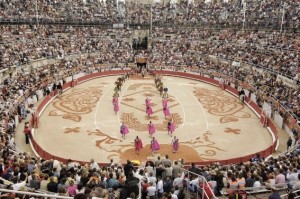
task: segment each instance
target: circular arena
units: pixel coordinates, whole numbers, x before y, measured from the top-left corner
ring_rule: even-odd
[[[148,132],[148,125],[151,120],[155,125],[157,130],[154,136],[160,141],[161,149],[155,154],[161,156],[168,155],[173,159],[179,159],[183,157],[186,162],[210,162],[231,159],[238,162],[245,160],[244,156],[250,159],[255,153],[266,150],[275,142],[272,138],[273,132],[269,132],[260,122],[259,117],[245,104],[240,102],[237,97],[218,87],[195,80],[170,76],[162,76],[162,81],[168,90],[168,104],[171,114],[170,118],[164,116],[162,104],[162,98],[157,89],[152,75],[147,75],[143,78],[141,74],[134,74],[124,83],[120,92],[120,110],[116,115],[113,109],[112,98],[114,92],[115,82],[118,76],[102,77],[88,81],[71,88],[58,97],[53,98],[40,117],[40,127],[34,131],[34,139],[41,148],[52,155],[67,159],[83,161],[89,161],[92,157],[99,162],[108,162],[111,158],[119,162],[124,162],[128,159],[144,161],[155,159],[151,154],[150,145],[151,139]],[[174,120],[176,129],[173,135],[180,139],[180,150],[173,154],[170,146],[172,139],[167,132],[167,124],[170,119]],[[134,150],[134,140],[136,136],[140,136],[145,146],[138,155]],[[145,101],[146,97],[150,98],[154,114],[148,117],[145,111]],[[120,126],[122,122],[129,127],[130,133],[123,139],[120,133]],[[248,140],[257,140],[254,147]],[[60,147],[52,143],[57,143]]]
[[[300,189],[299,159],[300,111],[299,67],[300,59],[300,1],[294,0],[130,0],[72,0],[64,1],[42,0],[1,0],[0,5],[0,118],[0,186],[1,198],[50,198],[79,199],[96,198],[115,199],[140,198],[144,199],[241,198],[296,198]],[[150,121],[156,130],[151,137],[148,132]]]

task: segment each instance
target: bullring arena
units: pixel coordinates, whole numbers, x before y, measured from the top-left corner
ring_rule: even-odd
[[[34,132],[34,138],[37,144],[50,154],[61,158],[87,162],[92,158],[101,163],[109,162],[111,158],[118,162],[125,163],[127,159],[145,161],[157,158],[151,156],[148,128],[149,121],[155,124],[157,131],[155,135],[161,145],[161,149],[155,154],[161,156],[168,155],[173,159],[183,158],[187,162],[210,162],[237,158],[246,156],[253,157],[255,153],[265,150],[273,144],[272,134],[261,124],[258,116],[245,104],[240,102],[237,97],[218,87],[196,80],[171,76],[162,76],[162,81],[168,89],[168,101],[171,114],[169,119],[164,116],[161,103],[162,99],[155,85],[153,76],[148,75],[144,78],[139,74],[134,74],[124,83],[120,92],[120,111],[116,116],[113,110],[112,99],[114,92],[115,82],[118,76],[106,76],[86,81],[69,89],[60,96],[53,98],[40,116],[39,127]],[[176,127],[174,134],[180,141],[180,150],[173,155],[171,145],[172,138],[167,133],[167,121],[171,118],[175,121]],[[133,142],[136,136],[140,137],[144,143],[144,147],[139,155],[135,154]],[[147,96],[151,99],[151,105],[154,109],[154,114],[148,117],[145,111],[145,100]],[[120,123],[125,123],[129,128],[130,132],[123,141],[120,132]]]
[[[22,1],[0,0],[0,186],[1,198],[37,198],[88,199],[92,198],[119,199],[139,199],[248,198],[267,199],[296,198],[300,191],[300,69],[300,0],[294,0],[78,0],[59,1],[47,0],[30,0]],[[155,139],[149,136],[148,127],[150,122],[156,127]],[[135,145],[138,137],[142,140],[143,146],[140,151],[135,151]],[[177,137],[180,148],[171,147]],[[150,145],[158,150],[152,152]]]

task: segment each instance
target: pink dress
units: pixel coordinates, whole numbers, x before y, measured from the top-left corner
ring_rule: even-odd
[[[152,136],[155,132],[156,131],[155,128],[154,124],[148,124],[148,130],[150,135]]]
[[[151,107],[149,106],[147,106],[146,110],[146,114],[149,115],[153,114],[153,111]]]
[[[121,125],[120,132],[120,133],[125,135],[129,133],[129,130],[127,126],[125,125]]]
[[[162,105],[163,107],[167,107],[167,104],[168,100],[167,99],[163,99],[162,101]]]
[[[135,142],[135,149],[136,151],[140,151],[143,147],[143,144],[141,139],[136,139]]]
[[[173,140],[172,143],[172,147],[174,152],[178,151],[179,147],[179,141],[177,138]]]
[[[160,148],[160,146],[156,139],[155,139],[151,141],[151,147],[150,145],[151,148],[152,153],[153,152],[159,150]]]
[[[170,132],[174,132],[175,130],[175,126],[174,122],[169,122],[168,125],[168,131]]]
[[[119,111],[119,106],[117,102],[115,102],[114,105],[114,111],[117,112]]]
[[[164,107],[163,110],[165,116],[170,116],[170,112],[168,107]]]
[[[145,101],[146,107],[150,107],[151,105],[150,99],[148,98],[147,97]]]
[[[118,103],[118,98],[116,97],[114,97],[112,101],[113,104]]]

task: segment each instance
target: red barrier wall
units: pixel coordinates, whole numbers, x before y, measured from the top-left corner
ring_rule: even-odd
[[[155,70],[154,73],[159,74],[191,79],[201,81],[215,86],[219,86],[219,81],[206,77],[197,74],[193,74],[182,72],[173,71]],[[124,74],[129,70],[110,70],[112,71],[107,71],[96,73],[90,74],[83,77],[78,78],[78,83],[83,83],[81,82],[92,80],[90,79],[97,78],[107,76],[112,76]],[[277,129],[272,120],[268,118],[268,126],[272,130],[275,140],[272,145],[265,149],[261,151],[257,152],[260,156],[265,158],[273,153],[275,149],[277,142],[278,138],[278,134]],[[38,145],[34,139],[30,139],[35,150],[42,158],[47,159],[56,159],[62,162],[66,163],[67,159],[55,156],[43,150],[41,146]],[[246,156],[240,157],[224,160],[217,161],[224,165],[228,164],[244,162],[249,161],[256,153],[254,154],[250,154]],[[249,106],[260,115],[262,111],[260,107],[253,102],[247,97],[245,99]],[[50,96],[46,96],[37,109],[38,112],[40,113],[47,104],[51,100]],[[230,86],[226,85],[224,89],[236,95],[238,94],[238,91]],[[206,161],[202,162],[195,162],[196,164],[207,165],[213,163],[212,161]],[[71,82],[69,82],[63,85],[63,89],[67,89],[71,86]],[[101,165],[107,165],[107,163],[98,163]],[[77,162],[84,163],[86,162],[78,161]],[[55,93],[52,93],[51,96],[55,95]]]

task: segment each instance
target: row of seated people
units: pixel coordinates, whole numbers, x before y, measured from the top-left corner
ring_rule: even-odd
[[[94,197],[105,198],[133,198],[138,198],[139,194],[144,199],[164,198],[181,199],[185,198],[187,191],[195,197],[202,194],[203,189],[210,199],[213,195],[219,196],[223,194],[231,194],[231,190],[239,189],[242,190],[251,190],[251,192],[268,191],[265,186],[269,187],[275,190],[288,188],[294,191],[300,190],[300,166],[299,158],[297,153],[289,153],[281,157],[264,160],[258,154],[248,162],[239,164],[223,165],[217,162],[210,165],[202,166],[197,166],[194,162],[189,165],[184,165],[183,159],[177,160],[170,160],[167,155],[163,158],[153,159],[139,165],[135,165],[137,161],[128,161],[123,164],[114,162],[112,158],[106,165],[100,166],[93,159],[88,163],[80,163],[69,160],[64,163],[54,160],[46,160],[39,158],[35,158],[26,153],[2,153],[0,163],[1,186],[9,189],[25,191],[34,191],[78,198],[90,198]],[[16,197],[26,197],[21,194]],[[228,191],[224,193],[224,189]]]
[[[288,0],[284,2],[278,0],[264,1],[223,1],[207,3],[204,1],[170,1],[166,2],[161,0],[151,1],[129,1],[121,0],[117,1],[111,0],[102,0],[98,1],[92,0],[88,0],[54,1],[50,0],[36,1],[32,0],[22,1],[13,1],[5,0],[0,3],[1,10],[0,15],[0,19],[4,20],[17,19],[22,20],[27,19],[34,20],[38,17],[39,20],[49,21],[58,20],[71,20],[96,21],[104,23],[122,23],[127,22],[139,24],[150,23],[150,16],[153,16],[153,22],[160,24],[168,21],[176,24],[199,23],[210,25],[222,24],[233,25],[242,25],[245,12],[246,16],[246,24],[251,25],[257,25],[268,26],[269,24],[279,27],[281,23],[283,9],[285,10],[284,21],[283,25],[288,27],[299,28],[299,2],[294,0]],[[152,15],[149,14],[151,9]]]

